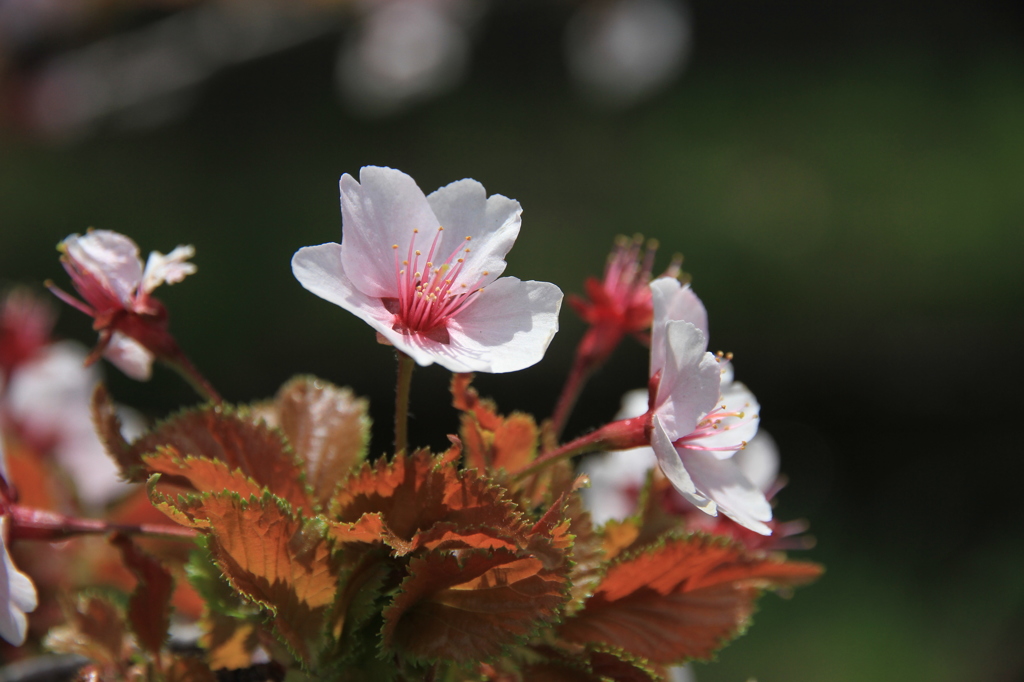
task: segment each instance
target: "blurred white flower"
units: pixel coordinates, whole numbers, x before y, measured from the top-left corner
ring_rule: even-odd
[[[336,83],[343,97],[356,110],[367,115],[387,115],[418,101],[440,94],[458,85],[465,73],[470,47],[469,28],[482,8],[479,0],[369,0],[361,4],[363,15],[342,46],[336,66]]]
[[[0,519],[0,575],[0,637],[18,647],[26,641],[28,623],[26,613],[34,611],[38,603],[38,597],[35,587],[30,578],[16,567],[11,558],[6,545],[8,517],[3,515]],[[0,460],[3,456],[2,444],[0,444]]]
[[[691,29],[688,11],[680,0],[590,0],[582,3],[567,26],[565,48],[570,73],[583,93],[598,103],[614,107],[629,106],[653,94],[671,82],[683,69],[691,48]]]
[[[129,485],[120,480],[116,465],[106,452],[95,431],[89,408],[92,391],[102,375],[96,366],[83,367],[88,351],[76,342],[64,341],[48,345],[39,357],[19,367],[10,379],[4,406],[9,416],[30,442],[53,452],[57,460],[73,479],[80,501],[89,506],[100,506],[120,496],[129,489]],[[142,418],[132,411],[122,410],[121,415],[126,437],[132,437],[142,432]]]
[[[580,465],[580,471],[590,478],[591,485],[581,491],[584,503],[596,524],[603,524],[612,519],[622,520],[634,513],[638,494],[644,483],[648,471],[657,465],[657,458],[652,448],[645,446],[640,448],[595,454],[585,458]],[[648,411],[648,390],[638,388],[623,395],[620,411],[615,416],[616,420],[639,417]]]

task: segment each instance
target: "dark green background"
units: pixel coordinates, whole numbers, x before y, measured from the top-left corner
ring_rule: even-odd
[[[337,104],[331,84],[335,37],[220,74],[201,91],[196,110],[166,128],[129,134],[107,131],[72,144],[49,144],[9,130],[0,133],[0,281],[65,283],[53,246],[66,235],[92,226],[125,232],[147,250],[195,243],[199,274],[161,292],[179,340],[230,401],[267,397],[292,373],[316,373],[372,398],[375,454],[389,448],[394,368],[390,354],[356,318],[304,291],[292,277],[288,259],[298,247],[340,239],[337,177],[367,164],[390,165],[410,173],[426,191],[467,175],[524,205],[522,235],[510,255],[508,273],[580,292],[585,276],[599,271],[615,234],[640,232],[662,240],[661,268],[677,249],[710,311],[713,347],[736,352],[738,374],[761,399],[763,426],[778,439],[791,484],[781,495],[778,518],[809,517],[819,546],[804,556],[828,564],[827,576],[788,601],[766,596],[752,630],[697,673],[701,682],[757,678],[760,682],[1020,680],[1024,675],[1024,563],[1020,429],[1024,284],[1024,21],[1017,5],[992,3],[702,2],[694,4],[696,48],[686,75],[663,96],[625,113],[598,113],[574,96],[563,67],[560,36],[570,5],[499,3],[486,21],[464,86],[405,115],[375,122],[352,117]],[[548,414],[583,328],[566,305],[560,331],[542,364],[520,373],[477,380],[504,408]],[[646,382],[646,352],[628,340],[585,394],[568,431],[577,434],[611,417],[621,393]],[[447,372],[434,366],[414,376],[412,439],[439,448],[458,426],[446,392]],[[193,397],[163,370],[144,386],[108,370],[114,395],[158,415]],[[60,333],[91,343],[87,319],[68,309],[60,319]]]

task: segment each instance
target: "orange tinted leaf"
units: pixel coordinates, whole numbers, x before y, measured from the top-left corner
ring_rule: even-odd
[[[303,470],[279,434],[264,424],[243,418],[226,406],[209,406],[176,414],[130,445],[131,457],[144,467],[143,455],[155,453],[162,447],[173,448],[179,456],[189,456],[224,462],[231,469],[238,469],[246,476],[295,507],[312,508],[312,502],[305,488]]]
[[[446,523],[437,523],[429,529],[416,534],[414,548],[431,550],[480,549],[504,549],[516,552],[520,547],[520,543],[515,539],[505,535],[501,530],[492,528],[461,528],[454,524]]]
[[[466,463],[468,467],[483,470],[494,470],[503,469],[511,473],[525,468],[536,456],[538,429],[532,416],[521,413],[514,413],[506,418],[498,414],[493,401],[481,400],[475,390],[470,387],[471,374],[455,374],[452,381],[453,405],[463,411],[460,433],[466,448]]]
[[[777,558],[747,556],[739,546],[701,535],[669,539],[660,545],[622,557],[611,565],[597,590],[581,610],[559,627],[559,634],[566,640],[583,644],[601,643],[621,649],[659,664],[673,664],[694,658],[706,659],[727,640],[739,633],[747,624],[760,589],[793,585],[814,580],[822,570],[815,564],[785,561]]]
[[[425,451],[419,451],[410,456],[399,454],[390,462],[379,460],[372,465],[365,465],[350,478],[334,499],[332,505],[333,516],[340,522],[350,524],[358,521],[368,514],[379,514],[385,525],[384,540],[400,555],[415,549],[414,537],[419,531],[428,529],[438,523],[448,523],[460,528],[494,528],[511,537],[521,534],[525,527],[512,502],[504,498],[502,489],[479,476],[475,471],[459,471],[448,457],[435,458]]]
[[[324,613],[335,597],[339,565],[331,556],[331,548],[325,523],[319,519],[304,520],[294,516],[284,503],[271,495],[243,500],[234,492],[204,495],[203,510],[209,520],[211,532],[210,551],[234,588],[253,601],[269,609],[274,615],[274,626],[283,640],[297,657],[308,663],[313,652],[311,648],[323,631]]]
[[[174,587],[170,573],[155,559],[141,550],[125,535],[117,533],[110,540],[121,552],[124,562],[139,581],[129,600],[128,607],[128,617],[132,630],[141,646],[153,656],[159,656],[164,641],[167,636],[170,620],[170,602]]]
[[[400,654],[422,659],[442,659],[465,662],[486,660],[500,654],[504,648],[532,634],[540,625],[554,620],[565,598],[566,576],[555,570],[548,570],[538,558],[503,550],[468,550],[459,554],[438,552],[415,558],[409,564],[409,572],[392,604],[385,610],[384,645]]]
[[[500,424],[500,419],[497,414],[493,401],[480,398],[478,393],[471,385],[475,374],[469,373],[455,373],[452,378],[451,391],[453,395],[453,406],[460,411],[471,413],[480,423],[485,430],[492,431]]]
[[[211,669],[236,669],[248,667],[252,661],[253,653],[258,645],[258,630],[253,624],[216,614],[207,619],[207,631],[202,640]]]
[[[260,496],[264,488],[244,474],[240,469],[230,467],[226,462],[199,457],[182,457],[174,447],[161,447],[156,453],[144,456],[142,460],[150,471],[163,474],[184,480],[199,492],[216,492],[228,490],[233,491],[246,498],[252,495]]]
[[[147,483],[147,493],[153,506],[174,521],[181,525],[193,528],[209,528],[209,522],[205,516],[205,509],[202,497],[196,494],[171,496],[158,489],[160,474],[154,474]]]
[[[389,532],[386,528],[382,515],[378,513],[366,513],[353,523],[346,523],[330,522],[330,533],[335,540],[341,543],[357,542],[372,543],[381,541],[388,537]]]
[[[602,528],[602,546],[607,559],[611,560],[636,541],[640,533],[640,528],[636,521],[629,519],[621,521],[611,519]]]
[[[338,387],[326,381],[309,377],[299,377],[290,381],[281,388],[275,400],[278,423],[298,457],[304,462],[307,479],[313,487],[315,501],[325,505],[341,481],[364,458],[369,437],[371,423],[367,413],[368,401],[356,397],[350,389]]]

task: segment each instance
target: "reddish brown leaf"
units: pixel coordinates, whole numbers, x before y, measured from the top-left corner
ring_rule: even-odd
[[[276,630],[295,655],[308,663],[313,652],[310,648],[322,634],[325,611],[333,601],[337,588],[338,562],[331,558],[331,548],[325,523],[319,519],[305,520],[297,517],[279,500],[270,495],[245,501],[232,492],[206,495],[203,500],[203,512],[210,522],[211,538],[210,549],[218,564],[237,591],[272,611]]]
[[[199,492],[207,492],[234,491],[244,498],[254,495],[258,497],[263,493],[263,487],[244,474],[241,469],[231,468],[226,462],[198,457],[182,457],[174,447],[161,447],[156,453],[144,456],[142,461],[150,471],[170,476],[187,484]]]
[[[521,470],[535,459],[538,435],[538,429],[532,417],[522,413],[514,413],[507,418],[498,414],[493,401],[480,399],[476,391],[470,385],[472,374],[455,374],[451,386],[454,407],[463,411],[460,433],[466,448],[466,463],[468,467],[491,471],[501,469],[512,472]]]
[[[369,437],[370,422],[367,401],[356,397],[350,389],[338,387],[326,381],[310,377],[297,377],[284,385],[277,394],[275,401],[277,424],[283,431],[296,454],[304,463],[307,478],[314,490],[314,499],[320,504],[326,504],[339,484],[364,457]]]
[[[66,625],[50,629],[44,644],[48,649],[57,653],[82,655],[96,663],[103,669],[120,669],[131,652],[125,637],[125,625],[121,612],[111,603],[100,596],[81,597],[62,603]]]
[[[437,552],[413,559],[409,565],[409,575],[402,584],[399,593],[385,611],[384,644],[400,654],[422,659],[442,659],[465,662],[486,660],[500,654],[505,647],[520,641],[542,625],[555,619],[565,599],[566,577],[564,568],[549,571],[538,558],[500,550],[467,550],[459,553]]]
[[[663,679],[661,671],[647,661],[633,657],[623,651],[611,649],[581,649],[570,651],[557,649],[547,646],[533,647],[534,658],[540,658],[523,668],[523,679],[532,682],[537,679],[550,680],[589,682],[659,682]]]
[[[747,556],[739,546],[701,535],[694,535],[670,540],[637,553],[626,555],[612,564],[594,595],[586,603],[584,609],[560,625],[559,634],[566,640],[583,644],[601,643],[621,649],[659,664],[673,664],[692,659],[706,659],[727,640],[739,633],[748,622],[760,589],[795,585],[813,580],[822,572],[818,565],[772,558]]]
[[[165,673],[165,682],[217,682],[217,677],[205,663],[195,657],[175,657]]]
[[[155,559],[141,550],[125,535],[118,533],[111,538],[111,543],[120,549],[125,564],[137,578],[138,582],[129,600],[128,609],[128,620],[140,646],[153,656],[158,658],[167,634],[170,622],[170,603],[174,588],[174,584],[170,573]]]
[[[359,522],[367,514],[379,514],[384,523],[383,539],[400,555],[415,549],[414,538],[420,530],[427,530],[439,523],[446,523],[458,528],[490,528],[500,530],[506,537],[518,537],[525,531],[525,527],[512,502],[504,498],[502,489],[479,476],[475,471],[459,471],[448,457],[433,458],[424,450],[407,457],[399,453],[391,463],[380,459],[373,465],[366,465],[347,481],[332,503],[333,516],[344,525]]]
[[[147,493],[153,506],[178,524],[193,528],[209,528],[209,522],[205,515],[205,507],[203,499],[200,495],[195,494],[171,496],[159,488],[159,474],[154,474],[147,483]]]
[[[189,456],[224,462],[228,468],[240,470],[243,474],[296,508],[312,509],[312,501],[305,488],[303,471],[279,433],[262,423],[255,423],[222,406],[210,406],[183,412],[168,419],[146,435],[130,445],[131,458],[144,468],[143,455],[157,453],[160,448],[173,448],[176,454],[183,457]]]
[[[571,556],[573,564],[570,574],[572,588],[571,593],[573,598],[566,610],[572,612],[582,607],[586,598],[590,596],[602,578],[605,555],[602,536],[594,529],[589,512],[584,509],[581,496],[577,493],[570,496],[567,503],[567,513],[569,520],[569,531],[573,537]]]
[[[255,625],[234,618],[230,618],[216,613],[212,613],[204,620],[206,629],[202,642],[211,669],[240,669],[251,665],[253,653],[258,645],[258,631]]]
[[[91,402],[92,417],[96,431],[107,452],[114,460],[120,469],[122,476],[129,480],[139,481],[144,479],[142,465],[137,453],[133,453],[129,445],[122,435],[121,430],[122,425],[117,415],[116,408],[106,388],[103,383],[98,383],[93,392]]]

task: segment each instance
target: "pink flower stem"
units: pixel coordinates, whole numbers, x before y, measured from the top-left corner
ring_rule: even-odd
[[[648,414],[633,418],[612,422],[592,432],[563,445],[542,455],[528,466],[514,475],[514,480],[521,480],[558,461],[589,452],[620,450],[629,449],[649,445],[650,441],[649,430],[650,419]]]
[[[577,355],[569,375],[566,380],[551,419],[550,430],[555,439],[559,439],[573,410],[583,387],[595,369],[582,355]]]
[[[623,336],[613,325],[596,324],[589,328],[578,345],[572,368],[560,395],[550,425],[550,431],[556,440],[560,437],[580,395],[585,384],[592,374],[605,363]]]
[[[68,516],[54,512],[14,504],[7,507],[12,521],[12,538],[42,540],[52,542],[83,534],[103,534],[113,532],[136,535],[161,536],[173,538],[191,539],[199,534],[193,529],[175,525],[155,524],[145,524],[133,525],[112,523],[97,519],[86,519]]]
[[[223,399],[210,383],[180,349],[175,349],[174,354],[162,354],[158,358],[176,372],[201,396],[211,402],[218,404],[224,403]]]
[[[412,375],[415,363],[411,357],[396,349],[398,363],[397,378],[394,440],[395,454],[407,452],[408,439],[408,409]]]

